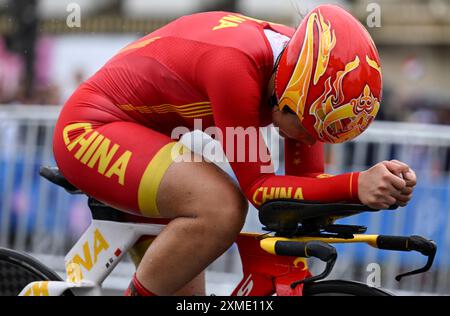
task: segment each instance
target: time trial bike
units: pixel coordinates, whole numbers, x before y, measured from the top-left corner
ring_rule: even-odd
[[[330,203],[326,204],[310,201],[303,201],[288,199],[267,201],[259,210],[259,219],[267,234],[247,233],[240,233],[236,240],[243,266],[243,278],[230,295],[235,296],[267,296],[271,295],[286,296],[344,295],[357,296],[379,296],[392,295],[387,291],[358,282],[339,280],[324,280],[331,272],[336,262],[337,252],[333,244],[346,243],[364,243],[375,248],[399,251],[417,251],[428,258],[426,265],[422,268],[396,276],[398,281],[405,276],[426,272],[431,268],[437,249],[435,242],[419,236],[394,236],[365,234],[367,227],[361,226],[334,224],[338,219],[362,213],[380,211],[358,204]],[[101,285],[132,246],[143,236],[157,236],[164,228],[168,221],[157,219],[146,219],[136,216],[130,216],[97,200],[88,196],[88,205],[92,215],[92,223],[65,257],[66,279],[64,280],[54,271],[26,253],[0,247],[0,295],[41,296],[82,295],[101,295]],[[69,194],[85,194],[80,190],[69,183],[56,167],[41,167],[40,174],[49,181],[64,188]],[[315,258],[325,263],[325,268],[322,273],[313,275],[308,268],[307,258]],[[188,237],[181,242],[188,242]]]

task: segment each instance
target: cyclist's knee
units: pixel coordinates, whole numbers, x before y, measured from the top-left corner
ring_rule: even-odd
[[[242,193],[239,188],[232,184],[223,185],[217,188],[218,193],[210,196],[205,201],[204,215],[205,219],[216,226],[212,229],[216,229],[221,238],[233,240],[243,227],[247,215],[248,203],[246,198]]]
[[[186,217],[195,219],[201,229],[205,230],[216,235],[227,236],[236,235],[240,230],[244,223],[248,206],[247,200],[241,191],[228,175],[218,167],[210,163],[203,162],[199,163],[187,163],[176,163],[171,166],[162,180],[158,194],[158,205],[162,216],[171,218],[182,217]]]

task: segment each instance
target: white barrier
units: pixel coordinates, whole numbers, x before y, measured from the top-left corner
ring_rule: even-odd
[[[417,198],[405,209],[357,216],[342,222],[368,225],[370,233],[397,234],[420,234],[437,240],[439,249],[435,266],[429,273],[404,279],[400,285],[394,281],[394,276],[406,270],[417,268],[424,263],[422,257],[378,250],[352,245],[338,246],[339,256],[332,278],[348,278],[365,282],[369,278],[373,277],[372,270],[366,270],[370,263],[380,264],[381,272],[379,276],[381,286],[396,290],[432,293],[450,293],[450,256],[446,250],[450,248],[450,179],[449,175],[450,127],[390,122],[376,122],[360,137],[353,143],[329,146],[326,151],[327,171],[333,173],[364,169],[381,160],[397,158],[408,163],[418,172],[419,184],[416,190]],[[39,165],[54,165],[52,154],[53,126],[61,108],[52,106],[0,106],[0,245],[37,254],[53,267],[60,269],[62,264],[62,256],[72,245],[90,221],[85,197],[68,195],[65,191],[38,177],[37,173]],[[214,271],[211,277],[227,273],[233,273],[233,280],[237,278],[241,268],[236,247],[234,246],[211,266],[208,271]],[[261,231],[256,211],[251,209],[244,231]],[[132,272],[131,264],[125,263],[113,276],[127,280]],[[320,268],[313,265],[313,270]],[[223,287],[230,288],[230,284]]]

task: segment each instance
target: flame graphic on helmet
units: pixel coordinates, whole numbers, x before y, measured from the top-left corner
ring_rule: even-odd
[[[337,72],[333,83],[331,76],[326,79],[324,92],[312,104],[308,113],[315,117],[314,128],[318,136],[322,141],[334,143],[342,142],[353,138],[362,133],[374,119],[380,106],[378,99],[372,95],[370,87],[366,84],[360,96],[343,105],[345,98],[343,87],[344,77],[360,66],[360,58],[356,55],[354,60],[346,64],[344,69]],[[314,26],[317,25],[319,47],[313,82],[316,84],[327,69],[331,51],[336,46],[336,38],[330,22],[326,23],[319,10],[318,13],[312,13],[307,20],[306,33],[297,64],[285,90],[282,95],[279,103],[281,108],[287,106],[296,112],[300,120],[303,120],[307,97],[312,78],[314,45]],[[366,56],[366,61],[369,66],[375,69],[381,74],[381,69],[377,62]]]
[[[335,30],[331,31],[331,23],[326,24],[322,16],[319,11],[319,18],[320,24],[316,21],[319,31],[319,43],[318,54],[315,72],[314,79],[314,84],[316,84],[320,78],[325,72],[327,68],[331,51],[334,47],[336,43],[336,39],[334,31]]]
[[[321,140],[333,143],[342,142],[354,138],[363,132],[374,119],[378,111],[380,105],[378,99],[374,97],[371,92],[370,87],[366,84],[360,96],[354,99],[351,99],[348,103],[341,105],[344,96],[342,88],[342,83],[345,76],[358,67],[360,62],[357,56],[355,60],[347,64],[344,71],[339,71],[332,86],[331,83],[331,77],[327,78],[325,85],[325,91],[313,104],[308,112],[316,118],[314,128]],[[345,124],[342,123],[348,119],[350,121]]]
[[[352,71],[360,66],[360,62],[359,58],[357,55],[354,60],[348,63],[343,71],[338,71],[333,84],[331,84],[331,76],[325,82],[325,91],[319,98],[314,101],[310,109],[309,113],[316,118],[314,128],[321,139],[332,143],[341,142],[355,137],[364,131],[372,121],[378,112],[379,106],[379,102],[372,94],[368,85],[365,85],[364,90],[358,98],[350,100],[347,104],[341,105],[345,97],[343,91],[343,81],[345,76]],[[343,123],[346,119],[350,119],[349,123],[345,125]]]
[[[311,80],[313,67],[314,41],[314,25],[316,24],[319,31],[319,52],[316,65],[316,70],[314,76],[314,82],[317,82],[327,68],[329,59],[330,53],[336,42],[334,35],[334,31],[331,33],[331,25],[325,23],[323,17],[318,13],[312,13],[309,17],[307,22],[305,39],[295,69],[286,89],[280,99],[280,105],[284,106],[286,105],[297,113],[300,119],[302,119]]]

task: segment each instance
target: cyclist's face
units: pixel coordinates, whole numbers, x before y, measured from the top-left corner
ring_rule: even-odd
[[[281,136],[293,139],[309,145],[313,145],[316,141],[306,130],[300,123],[298,117],[294,114],[286,112],[281,111],[278,106],[274,106],[272,113],[272,120],[274,125],[279,128]]]

